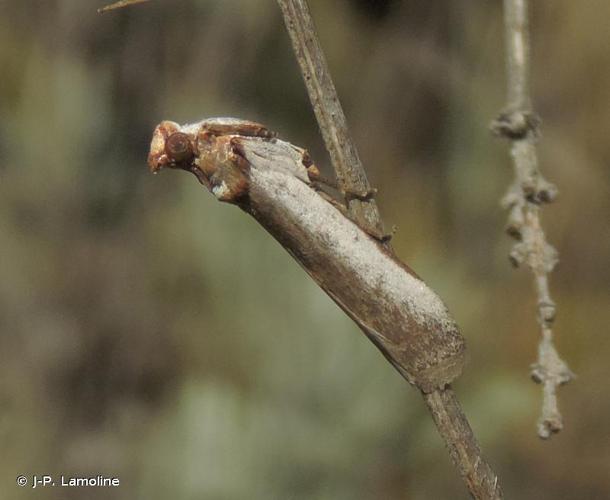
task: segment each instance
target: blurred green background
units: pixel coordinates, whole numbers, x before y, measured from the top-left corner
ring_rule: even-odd
[[[161,0],[101,16],[95,13],[103,0],[0,1],[0,499],[431,499],[468,498],[416,390],[410,389],[364,336],[264,231],[238,209],[218,203],[190,175],[170,172],[150,176],[145,163],[151,131],[162,118],[188,123],[208,116],[227,115],[261,121],[291,142],[308,148],[317,164],[328,170],[328,160],[274,0]],[[506,144],[487,133],[488,123],[505,104],[502,2],[379,0],[311,0],[311,7],[344,107],[388,226],[398,225],[394,248],[445,300],[468,339],[471,363],[455,387],[488,458],[496,467],[509,499],[610,499],[609,288],[610,37],[610,1],[537,3],[532,13],[533,99],[544,121],[539,153],[544,174],[561,189],[558,201],[542,213],[548,238],[560,250],[561,264],[550,281],[557,304],[556,345],[579,378],[559,392],[566,430],[546,443],[535,437],[541,390],[528,379],[528,365],[535,360],[538,336],[530,274],[511,270],[506,257],[512,243],[503,233],[506,216],[497,203],[513,178]],[[20,488],[14,483],[18,473],[119,476],[122,486],[112,489]]]

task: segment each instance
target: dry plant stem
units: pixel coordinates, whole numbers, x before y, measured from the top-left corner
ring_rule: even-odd
[[[538,360],[532,367],[531,375],[534,381],[543,385],[542,413],[538,423],[538,435],[544,439],[561,430],[563,426],[561,414],[558,409],[556,394],[557,387],[571,380],[573,375],[564,361],[558,356],[552,341],[552,325],[555,318],[555,305],[550,295],[548,277],[558,260],[556,250],[547,243],[540,221],[540,204],[552,202],[557,193],[555,186],[545,180],[539,171],[536,150],[538,135],[539,120],[532,111],[529,94],[529,56],[528,5],[527,0],[504,0],[504,6],[507,59],[508,106],[492,124],[492,131],[510,140],[515,173],[515,180],[503,200],[503,204],[509,211],[508,234],[517,240],[510,254],[511,261],[516,267],[525,262],[533,273],[538,302],[538,319],[542,336],[538,350]]]
[[[98,9],[98,13],[104,13],[109,11],[118,9],[126,7],[130,5],[148,2],[150,0],[121,0],[111,4]]]
[[[454,463],[458,468],[461,475],[466,483],[472,497],[478,499],[501,499],[503,496],[497,476],[486,461],[482,459],[482,455],[479,445],[452,389],[449,385],[445,390],[436,391],[429,394],[423,394],[424,399],[445,442]]]
[[[325,57],[319,42],[306,0],[277,0],[279,4],[310,99],[311,103],[337,178],[340,190],[346,195],[350,216],[363,227],[368,228],[371,234],[384,235],[383,225],[375,202],[372,196],[372,191],[355,145],[349,132],[345,116],[329,71]]]
[[[371,189],[366,174],[348,130],[346,121],[321,47],[317,38],[312,18],[305,0],[278,0],[309,95],[320,128],[341,188],[346,193],[369,193]],[[451,387],[447,386],[444,390],[436,390],[429,394],[422,393],[439,431],[446,443],[453,461],[460,472],[473,498],[490,499],[503,498],[495,473],[483,458],[475,437]],[[371,233],[383,234],[383,224],[374,199],[363,200],[351,199],[349,205],[350,216],[363,227],[372,229]]]

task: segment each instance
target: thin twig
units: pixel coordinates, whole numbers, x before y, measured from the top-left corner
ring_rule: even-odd
[[[340,189],[346,196],[350,216],[362,226],[370,229],[372,234],[384,235],[383,224],[380,217],[367,176],[348,128],[346,119],[328,68],[327,62],[317,37],[314,25],[306,1],[302,0],[278,0],[294,50],[312,105],[313,109],[336,175]]]
[[[278,0],[309,95],[321,131],[331,158],[341,189],[347,193],[369,193],[370,187],[364,169],[348,130],[346,121],[321,47],[318,41],[313,22],[305,0]],[[452,460],[459,471],[472,497],[478,499],[502,499],[502,493],[497,476],[483,457],[477,441],[451,387],[447,386],[442,390],[436,390],[428,394],[422,393],[427,406],[448,449]],[[350,216],[363,227],[373,228],[382,233],[383,224],[375,202],[371,199],[365,201],[353,199],[349,205]]]
[[[559,356],[553,344],[551,328],[555,318],[556,308],[549,291],[548,277],[558,261],[557,252],[546,240],[540,221],[541,204],[553,202],[558,190],[542,176],[539,169],[535,145],[538,139],[540,120],[532,110],[529,94],[529,53],[528,8],[527,0],[504,0],[504,7],[507,60],[508,106],[492,124],[492,131],[511,140],[511,155],[514,163],[515,179],[502,201],[503,206],[509,210],[509,221],[506,229],[508,234],[517,240],[510,253],[510,260],[516,267],[525,262],[533,273],[538,303],[538,320],[542,336],[538,350],[538,360],[532,367],[531,378],[543,386],[543,399],[541,416],[538,422],[538,435],[545,440],[563,428],[562,417],[558,409],[556,394],[557,387],[570,381],[574,376],[566,364]]]
[[[109,11],[118,9],[126,7],[135,4],[144,3],[150,0],[121,0],[111,4],[98,9],[98,13],[104,13]]]
[[[489,464],[482,456],[482,452],[465,415],[453,390],[448,386],[445,390],[435,391],[429,394],[423,394],[424,399],[432,415],[439,432],[445,441],[453,462],[458,469],[472,497],[476,499],[502,499],[503,495],[498,477]]]

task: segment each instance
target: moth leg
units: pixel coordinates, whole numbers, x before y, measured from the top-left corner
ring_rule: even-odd
[[[209,190],[211,190],[212,186],[208,178],[197,164],[194,164],[188,168],[188,172],[189,171],[195,175],[199,182]]]
[[[359,192],[341,189],[336,180],[322,176],[319,170],[315,164],[311,164],[307,166],[308,177],[312,181],[317,182],[329,187],[341,193],[347,202],[354,200],[367,201],[372,200],[377,193],[377,188],[372,188],[364,192]]]
[[[337,191],[341,191],[340,190],[336,181],[332,179],[326,177],[321,174],[318,168],[315,164],[311,163],[312,164],[306,165],[306,166],[309,179],[314,183],[318,183],[331,188]]]
[[[312,186],[320,195],[334,206],[339,209],[344,216],[348,218],[362,229],[367,234],[382,243],[386,243],[392,238],[394,231],[391,233],[384,233],[379,231],[375,228],[364,226],[350,216],[348,208],[349,202],[353,200],[367,201],[373,198],[377,192],[377,189],[370,189],[363,193],[351,192],[340,189],[336,181],[322,176],[318,168],[311,160],[306,150],[304,153],[303,162],[307,169],[308,176],[312,184]],[[341,202],[329,194],[322,190],[321,185],[329,187],[339,192],[343,195],[345,202]]]
[[[348,191],[341,191],[348,202],[354,200],[364,201],[368,201],[374,198],[378,191],[376,188],[371,188],[364,192]]]
[[[365,202],[373,199],[377,193],[377,188],[370,188],[365,192],[341,191],[346,201],[347,206],[349,206],[350,202],[354,200]],[[354,222],[364,231],[375,239],[382,243],[386,243],[391,240],[395,232],[395,228],[389,233],[383,232],[374,227],[364,225],[353,219],[350,219]]]
[[[336,208],[347,218],[351,219],[348,212],[347,206],[343,203],[321,189],[314,181],[312,184],[313,189],[324,199],[331,204]]]
[[[355,221],[354,221],[362,230],[375,239],[381,243],[386,243],[390,241],[396,231],[396,227],[393,225],[392,232],[389,233],[380,231],[375,228],[368,227],[364,227]]]
[[[353,222],[367,234],[376,240],[382,243],[386,243],[391,240],[395,231],[394,227],[391,233],[384,233],[370,227],[361,225],[358,221],[354,220],[349,213],[347,205],[323,190],[320,185],[321,181],[317,180],[317,181],[312,180],[311,183],[312,188],[323,198],[330,203],[342,213],[347,218]]]

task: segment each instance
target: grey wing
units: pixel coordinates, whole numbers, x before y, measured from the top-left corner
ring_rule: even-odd
[[[357,316],[353,312],[350,308],[345,305],[341,298],[326,287],[322,281],[306,267],[292,251],[288,250],[305,271],[325,292],[358,326],[369,339],[402,376],[412,385],[418,385],[414,375],[410,373],[399,359],[400,355],[394,343],[385,336],[364,322]]]
[[[342,303],[341,299],[328,290],[325,290],[327,294],[358,326],[369,339],[381,352],[384,356],[405,379],[412,385],[418,385],[414,376],[406,370],[402,363],[398,360],[393,348],[394,344],[390,340],[379,332],[362,321],[361,319],[354,315],[352,311]]]

